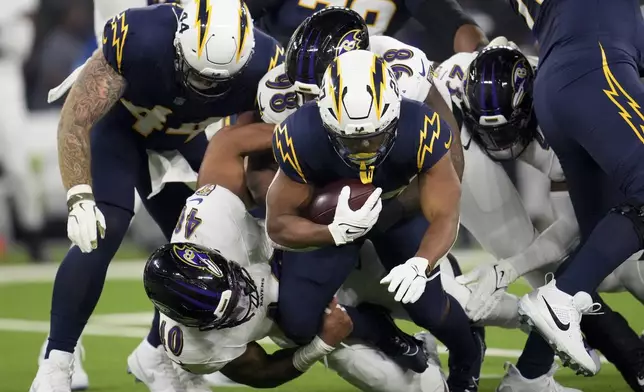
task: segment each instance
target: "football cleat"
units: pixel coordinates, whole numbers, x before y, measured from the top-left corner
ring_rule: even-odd
[[[549,372],[542,376],[535,379],[527,379],[523,377],[519,371],[513,364],[506,362],[504,366],[506,373],[496,391],[497,392],[583,392],[577,389],[568,388],[561,385],[554,379],[554,375],[558,367],[554,364]]]
[[[74,364],[74,354],[52,349],[48,358],[41,361],[37,374],[28,392],[71,392],[71,381]]]
[[[82,391],[89,388],[89,384],[88,375],[81,365],[85,358],[85,351],[80,338],[74,352],[74,364],[72,373],[71,386],[71,391]],[[44,359],[48,342],[48,337],[43,344],[39,355],[38,364],[40,366]]]
[[[410,370],[416,373],[422,373],[428,368],[428,355],[425,351],[423,342],[404,332],[396,325],[388,310],[380,306],[364,303],[358,306],[363,311],[372,312],[383,318],[386,322],[390,323],[392,334],[387,338],[375,343],[376,346],[402,368]]]
[[[137,382],[142,382],[147,386],[150,392],[188,392],[187,386],[182,383],[178,373],[174,367],[172,362],[165,352],[163,346],[153,347],[144,339],[134,351],[130,355],[127,359],[128,369],[128,373],[134,375]]]
[[[564,366],[568,366],[579,374],[587,376],[593,376],[599,371],[599,367],[586,348],[583,339],[580,328],[581,319],[583,314],[592,314],[597,312],[599,305],[593,303],[589,294],[585,292],[579,292],[572,296],[568,295],[557,288],[555,279],[552,279],[549,283],[522,297],[519,303],[519,314],[522,322],[541,335],[561,359]]]

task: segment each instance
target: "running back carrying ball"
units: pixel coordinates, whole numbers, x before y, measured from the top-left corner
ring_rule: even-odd
[[[344,186],[349,186],[351,190],[349,201],[349,205],[353,210],[357,210],[361,208],[370,195],[374,192],[375,188],[372,184],[364,184],[359,180],[349,179],[347,180],[342,180],[329,184],[322,188],[317,189],[309,206],[307,215],[311,221],[320,224],[327,225],[333,222],[334,216],[339,194]]]

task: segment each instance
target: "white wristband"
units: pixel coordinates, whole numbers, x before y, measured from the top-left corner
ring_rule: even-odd
[[[293,355],[293,366],[299,371],[303,373],[307,371],[311,366],[321,359],[335,350],[335,348],[326,344],[318,335],[307,345],[299,348]]]
[[[79,194],[92,194],[92,188],[90,185],[84,184],[79,184],[81,185],[76,185],[70,188],[67,193],[67,197],[68,201],[72,196]]]

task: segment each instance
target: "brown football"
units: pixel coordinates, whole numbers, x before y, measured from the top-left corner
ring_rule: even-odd
[[[327,225],[333,222],[334,216],[339,194],[344,186],[349,186],[351,190],[349,201],[349,206],[354,210],[360,209],[375,189],[372,184],[363,184],[360,180],[354,179],[348,179],[334,182],[327,185],[322,188],[317,189],[309,206],[308,213],[308,218],[315,223]]]

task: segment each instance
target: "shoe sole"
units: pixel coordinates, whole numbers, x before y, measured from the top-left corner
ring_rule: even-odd
[[[564,367],[567,367],[575,371],[577,375],[582,375],[586,377],[593,377],[596,373],[577,362],[574,358],[565,351],[561,350],[556,342],[543,334],[537,326],[537,322],[527,314],[523,307],[533,308],[530,298],[520,300],[518,310],[520,322],[525,325],[532,331],[536,332],[545,340],[555,353],[561,360]],[[545,325],[549,327],[547,322],[542,317],[539,324]],[[532,314],[538,315],[539,313],[533,310]]]

